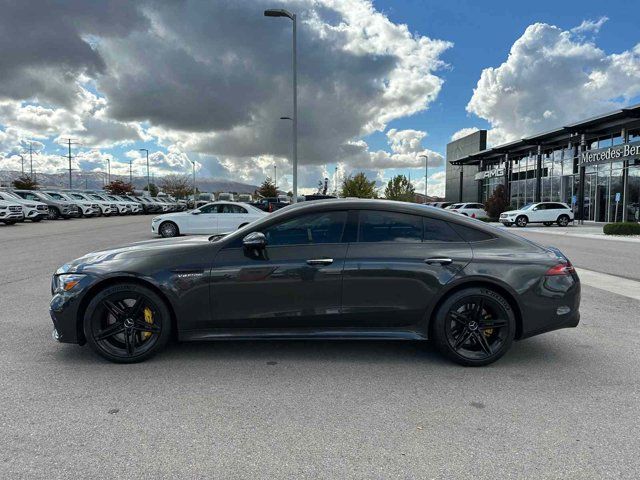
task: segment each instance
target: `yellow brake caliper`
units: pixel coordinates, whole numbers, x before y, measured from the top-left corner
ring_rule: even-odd
[[[153,316],[152,312],[149,307],[145,307],[144,312],[144,318],[146,323],[153,324]],[[149,338],[152,334],[151,332],[142,332],[142,336],[143,340],[145,340]]]

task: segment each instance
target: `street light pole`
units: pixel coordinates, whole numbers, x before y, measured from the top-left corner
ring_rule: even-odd
[[[292,40],[292,53],[293,87],[293,106],[292,125],[293,147],[293,197],[292,202],[297,204],[298,188],[298,174],[297,143],[298,132],[297,131],[297,44],[297,21],[296,14],[293,14],[283,9],[270,9],[264,11],[264,15],[268,17],[286,17],[293,21]]]
[[[21,158],[21,173],[23,177],[24,175],[24,159],[23,155],[19,154],[18,156]]]
[[[130,167],[130,185],[134,185],[132,183],[132,160],[129,161]]]
[[[193,200],[194,210],[196,207],[196,193],[197,189],[196,184],[196,162],[192,160],[191,161],[193,165]]]
[[[149,153],[148,149],[141,148],[139,151],[145,151],[146,153],[147,173],[147,191],[149,195],[151,195],[150,186],[150,178],[149,159]]]
[[[110,175],[111,177],[110,168],[110,160],[107,156],[106,159],[108,166],[108,182],[106,183],[110,184],[111,182],[111,180]]]
[[[276,191],[276,195],[277,193],[277,165],[274,164],[274,183]]]
[[[428,156],[426,155],[421,155],[418,157],[426,159],[425,160],[425,197],[424,204],[427,204],[427,195],[428,191],[427,187],[428,179]]]

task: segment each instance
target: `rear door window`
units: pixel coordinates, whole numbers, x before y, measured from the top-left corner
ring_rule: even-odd
[[[422,242],[423,236],[423,217],[415,215],[393,212],[364,210],[360,212],[358,242]]]

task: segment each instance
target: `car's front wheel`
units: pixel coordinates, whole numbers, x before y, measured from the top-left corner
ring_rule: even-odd
[[[558,225],[562,227],[567,227],[569,223],[570,219],[569,219],[568,215],[562,215],[558,218],[557,223]]]
[[[48,219],[51,220],[55,220],[59,218],[60,217],[60,213],[58,209],[54,207],[49,207],[48,214]]]
[[[161,236],[165,238],[175,237],[179,235],[179,228],[174,222],[166,221],[161,224],[158,231]]]
[[[491,363],[503,356],[510,347],[515,335],[515,317],[512,309],[507,301],[499,294],[491,289],[480,287],[474,287],[461,290],[450,295],[442,304],[437,311],[433,320],[432,331],[432,336],[438,349],[446,356],[455,362],[465,366],[483,366]]]
[[[85,312],[83,323],[84,332],[87,342],[96,353],[113,362],[120,363],[133,363],[145,360],[154,355],[166,345],[171,335],[171,319],[169,310],[163,299],[153,291],[140,285],[128,283],[123,283],[108,287],[98,293],[90,302]]]
[[[528,220],[526,216],[522,215],[518,217],[517,217],[515,221],[516,226],[521,227],[526,227],[527,223],[528,225]]]

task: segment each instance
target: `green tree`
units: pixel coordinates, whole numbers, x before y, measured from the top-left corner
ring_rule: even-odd
[[[132,184],[124,182],[123,180],[114,180],[103,187],[104,190],[111,194],[119,195],[124,194],[129,194],[133,193],[134,189]]]
[[[413,186],[404,175],[397,175],[389,181],[385,190],[385,199],[409,202],[415,202],[415,190]]]
[[[146,185],[143,189],[145,191],[149,191],[150,196],[155,197],[156,197],[159,191],[157,186],[153,183],[150,183],[148,189]]]
[[[12,183],[13,187],[17,189],[28,190],[33,190],[37,189],[38,183],[35,179],[27,175],[22,175],[16,179]]]
[[[270,177],[267,177],[260,187],[259,187],[257,191],[260,196],[264,197],[277,197],[277,191],[276,186]]]
[[[499,184],[494,190],[492,194],[486,201],[484,205],[486,211],[490,218],[495,219],[499,218],[500,214],[507,210],[509,207],[509,201],[506,194],[506,190],[504,185]]]
[[[377,198],[377,192],[375,186],[375,180],[369,181],[364,172],[361,172],[352,177],[351,175],[347,178],[343,180],[340,193],[340,196],[344,198],[348,197],[365,198]]]

